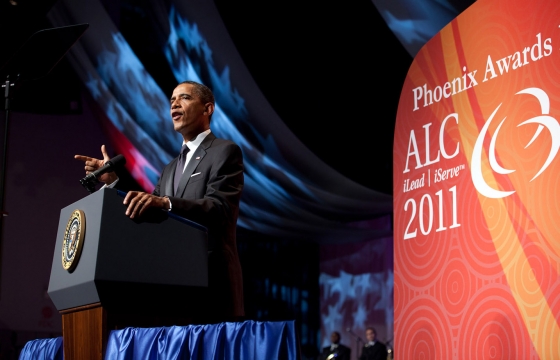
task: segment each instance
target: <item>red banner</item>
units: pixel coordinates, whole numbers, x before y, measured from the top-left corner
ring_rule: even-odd
[[[401,94],[394,139],[394,263],[395,359],[560,359],[560,123],[560,4],[556,1],[531,1],[479,0],[449,24],[423,47],[411,65]]]

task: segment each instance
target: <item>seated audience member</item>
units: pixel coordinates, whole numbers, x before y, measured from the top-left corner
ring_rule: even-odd
[[[320,359],[323,360],[329,360],[333,359],[338,360],[350,360],[350,355],[351,351],[350,348],[340,343],[340,333],[335,331],[331,335],[331,345],[323,348],[323,350]]]
[[[383,343],[377,340],[377,335],[376,330],[372,327],[368,327],[366,330],[366,338],[367,342],[363,347],[359,360],[387,360],[388,354],[387,346]]]

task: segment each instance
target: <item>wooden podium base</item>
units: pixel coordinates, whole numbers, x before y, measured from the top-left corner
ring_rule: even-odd
[[[61,311],[64,355],[65,360],[81,359],[88,360],[103,360],[103,358],[108,337],[107,318],[106,310],[102,307],[100,303],[98,303]]]
[[[61,311],[64,354],[64,360],[103,360],[110,332],[130,327],[150,327],[177,326],[185,326],[194,324],[193,319],[183,316],[164,316],[145,312],[141,314],[128,312],[122,309],[118,310],[109,310],[98,303],[87,305]]]

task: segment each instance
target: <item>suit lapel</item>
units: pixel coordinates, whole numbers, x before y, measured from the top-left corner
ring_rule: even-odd
[[[195,171],[200,163],[206,155],[206,150],[211,144],[215,137],[212,133],[209,133],[193,154],[183,173],[177,190],[176,197],[182,197],[186,187],[192,175]]]
[[[163,192],[161,192],[161,196],[167,195],[170,196],[174,195],[173,181],[175,173],[176,164],[178,160],[178,158],[174,158],[168,166],[169,170],[171,171],[165,171],[162,180],[163,188]]]

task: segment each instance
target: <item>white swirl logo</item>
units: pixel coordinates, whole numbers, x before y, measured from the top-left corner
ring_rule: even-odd
[[[526,148],[532,144],[542,131],[546,127],[550,133],[552,142],[549,154],[545,162],[537,173],[533,177],[530,181],[532,181],[540,175],[548,167],[555,157],[560,147],[560,125],[557,120],[549,115],[550,107],[550,103],[548,95],[541,89],[537,88],[527,88],[515,94],[528,94],[534,96],[539,101],[542,115],[537,116],[520,123],[518,127],[526,124],[535,123],[539,125],[532,138],[525,147]],[[483,127],[476,141],[473,151],[471,162],[471,172],[472,180],[478,192],[483,195],[489,198],[500,198],[507,197],[516,191],[503,191],[492,188],[484,179],[482,173],[481,159],[482,157],[483,143],[490,124],[502,104],[500,104],[493,112]],[[489,148],[489,162],[493,171],[499,174],[509,174],[516,170],[507,169],[503,168],[497,161],[495,151],[496,140],[501,127],[506,118],[505,116],[496,129],[492,136]]]

